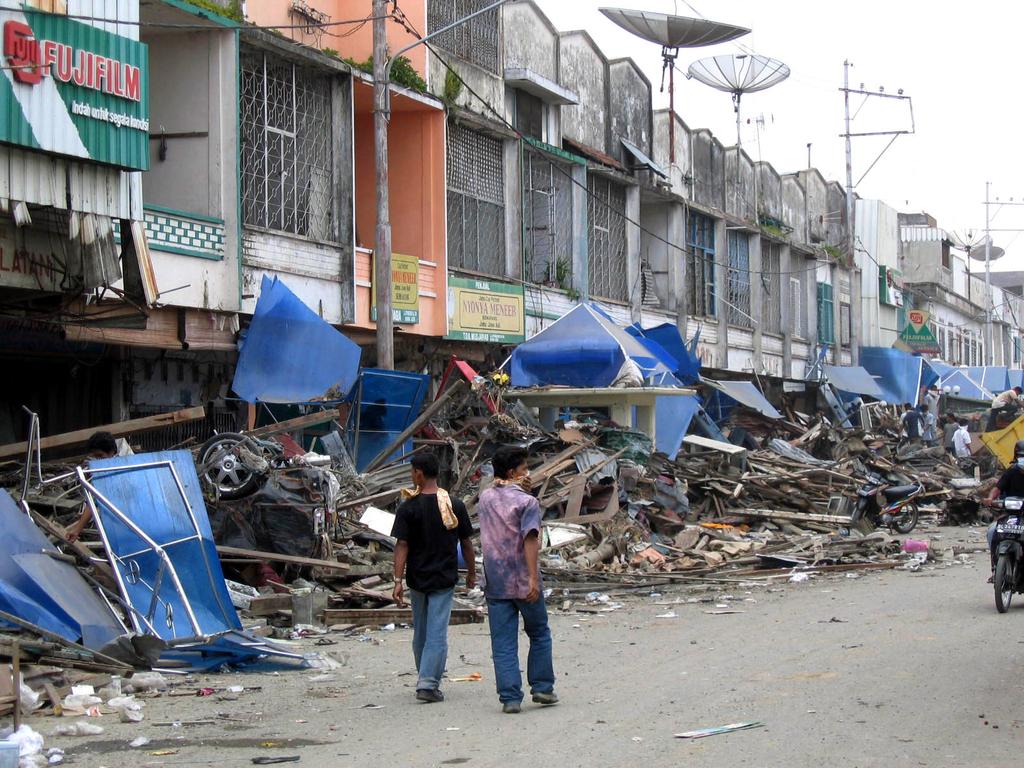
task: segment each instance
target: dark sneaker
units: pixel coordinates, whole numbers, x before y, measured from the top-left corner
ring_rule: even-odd
[[[506,714],[519,714],[521,711],[521,706],[520,702],[510,701],[503,704],[502,712]]]
[[[436,703],[444,701],[444,695],[440,690],[434,689],[420,689],[416,691],[416,699],[422,702],[429,703]]]
[[[557,704],[559,700],[558,696],[553,692],[536,692],[532,694],[532,702],[547,706],[551,706]]]

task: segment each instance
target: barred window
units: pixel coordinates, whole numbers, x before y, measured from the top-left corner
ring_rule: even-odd
[[[572,287],[572,214],[571,171],[566,166],[552,162],[537,151],[524,144],[523,203],[524,247],[527,281],[567,289]]]
[[[764,332],[775,334],[782,334],[782,305],[781,244],[765,239],[761,239],[761,280],[763,296],[761,308],[761,325]]]
[[[241,60],[241,143],[243,220],[245,224],[290,232],[320,240],[329,240],[333,237],[332,196],[332,137],[330,78],[312,70],[304,69],[284,60],[255,51],[245,51]]]
[[[626,195],[625,187],[602,177],[591,174],[588,178],[588,216],[589,228],[588,239],[589,289],[592,296],[623,302],[629,302],[629,279],[626,266],[626,250],[625,217]]]
[[[851,344],[851,324],[852,320],[851,311],[851,304],[844,302],[840,302],[840,344],[848,348]]]
[[[496,276],[506,276],[505,241],[504,164],[502,141],[450,122],[447,137],[447,157],[448,263],[451,268],[474,271]]]
[[[749,235],[744,231],[729,231],[728,236],[728,300],[727,315],[729,324],[746,328],[752,328],[750,291]]]
[[[480,15],[463,24],[457,26],[434,39],[434,44],[440,48],[464,59],[492,73],[499,73],[500,13],[495,10]],[[492,4],[494,0],[428,0],[428,33],[432,33]]]
[[[686,292],[687,306],[690,314],[699,317],[716,317],[715,244],[715,222],[710,217],[690,211],[688,217],[688,227],[686,277]]]
[[[831,344],[835,342],[833,285],[818,282],[817,287],[817,320],[818,344]]]

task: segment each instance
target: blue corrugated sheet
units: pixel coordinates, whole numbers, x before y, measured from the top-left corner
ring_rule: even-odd
[[[348,427],[348,438],[354,452],[354,459],[357,471],[362,472],[368,464],[417,418],[429,388],[430,377],[420,374],[363,368],[352,396],[357,402],[350,412]],[[395,459],[410,453],[414,447],[411,437],[388,458]]]
[[[647,346],[649,341],[653,341],[670,356],[675,363],[673,372],[678,380],[685,385],[698,383],[699,379],[700,363],[685,343],[677,325],[669,323],[665,323],[651,328],[643,329],[636,323],[625,330]],[[669,365],[668,360],[663,360]]]
[[[7,491],[0,490],[0,522],[3,532],[0,542],[0,609],[67,639],[98,651],[107,643],[125,632],[121,623],[73,565],[58,559],[60,552],[53,546],[25,513],[19,509]]]
[[[944,391],[949,387],[951,396],[958,398],[986,402],[991,401],[997,393],[991,392],[972,379],[964,370],[955,370],[940,381],[940,390]]]
[[[873,376],[882,392],[882,399],[889,403],[910,403],[916,406],[922,389],[936,380],[937,376],[930,366],[925,367],[924,359],[896,349],[879,347],[862,347],[859,352],[859,362],[866,371]]]
[[[346,337],[308,307],[278,279],[270,280],[264,276],[254,316],[242,342],[232,387],[239,397],[250,403],[259,401],[275,403],[305,402],[323,395],[329,390],[335,390],[344,398],[356,381],[361,353],[360,347]]]

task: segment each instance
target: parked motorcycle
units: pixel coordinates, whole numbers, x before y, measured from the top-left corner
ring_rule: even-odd
[[[862,519],[866,519],[876,527],[882,526],[901,534],[910,533],[917,524],[919,515],[916,499],[924,493],[924,485],[918,484],[895,486],[887,484],[882,478],[876,476],[858,490],[858,502],[851,516],[854,526]]]
[[[1008,609],[1014,593],[1024,593],[1024,515],[1021,511],[1024,506],[1024,499],[1013,497],[1008,497],[992,502],[993,507],[1001,511],[998,517],[992,546],[996,559],[993,580],[996,609],[1000,613],[1005,613]]]

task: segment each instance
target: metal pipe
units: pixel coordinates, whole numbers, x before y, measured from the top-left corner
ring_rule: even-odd
[[[986,234],[985,241],[985,296],[986,318],[985,333],[986,337],[985,364],[992,365],[992,348],[993,344],[992,333],[992,307],[990,273],[991,246],[990,223],[990,190],[991,182],[986,182],[986,194],[985,203],[986,221],[985,230]]]

